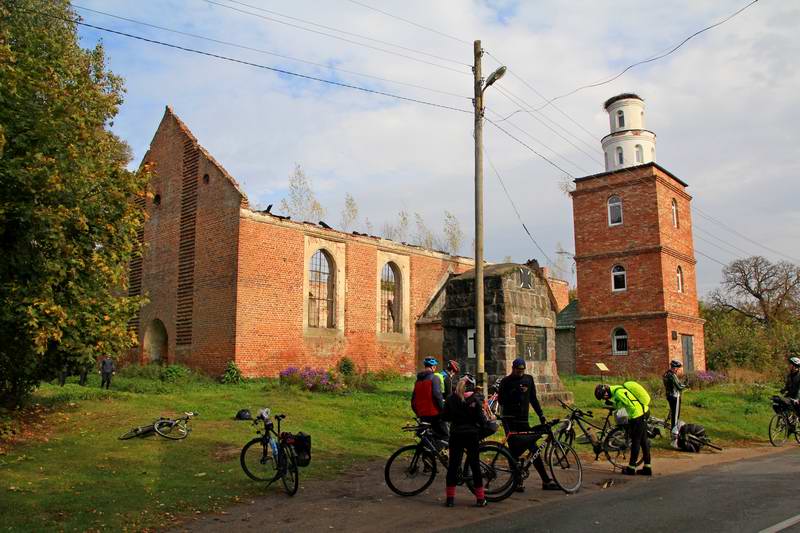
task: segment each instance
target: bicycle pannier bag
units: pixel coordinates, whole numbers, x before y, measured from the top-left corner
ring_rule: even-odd
[[[308,466],[311,460],[311,436],[301,432],[294,435],[294,443],[293,445],[296,457],[297,466],[303,467]]]
[[[684,424],[679,431],[678,440],[678,446],[681,450],[695,453],[699,452],[702,446],[702,442],[706,437],[705,429],[702,425],[696,424]],[[690,435],[694,436],[698,440],[691,439]]]

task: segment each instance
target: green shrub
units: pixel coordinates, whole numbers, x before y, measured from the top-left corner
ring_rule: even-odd
[[[378,371],[371,374],[373,380],[377,382],[381,382],[394,381],[402,377],[398,371],[394,369],[383,369]]]
[[[344,384],[348,391],[354,391],[373,392],[377,390],[377,386],[372,375],[367,373],[355,373],[357,374],[345,375],[343,377]]]
[[[116,373],[118,377],[129,378],[139,378],[157,380],[161,379],[162,366],[158,362],[154,362],[145,365],[133,364],[126,366]]]
[[[351,376],[355,374],[357,369],[354,363],[351,359],[347,357],[343,357],[337,364],[337,369],[340,374],[344,376]]]
[[[231,384],[236,385],[241,384],[244,380],[244,378],[241,371],[238,367],[235,362],[231,360],[232,361],[228,361],[225,371],[221,377],[221,382],[224,384]]]
[[[163,368],[160,374],[161,381],[168,383],[175,383],[186,380],[192,372],[189,368],[178,364],[174,364]]]

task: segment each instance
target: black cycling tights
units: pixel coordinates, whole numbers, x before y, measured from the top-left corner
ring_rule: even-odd
[[[629,465],[634,468],[638,459],[640,448],[642,452],[645,465],[651,465],[650,445],[647,430],[647,415],[643,415],[630,421],[629,429],[631,440],[631,449]]]
[[[449,462],[446,480],[447,486],[456,486],[458,479],[458,473],[463,457],[464,452],[466,451],[467,459],[475,487],[483,487],[482,481],[478,450],[479,442],[477,433],[460,434],[451,432],[449,444]]]

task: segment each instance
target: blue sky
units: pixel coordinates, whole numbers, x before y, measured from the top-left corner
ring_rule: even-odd
[[[507,115],[520,107],[507,98],[519,97],[531,108],[543,102],[530,88],[550,97],[609,76],[626,65],[659,52],[745,5],[745,1],[499,1],[363,1],[387,12],[441,32],[437,34],[346,0],[243,0],[253,8],[228,0],[173,0],[165,1],[79,0],[76,5],[303,60],[433,89],[418,89],[167,32],[77,9],[86,22],[235,58],[459,108],[470,109],[472,40],[480,38],[484,48],[507,64],[512,72],[487,92],[488,116]],[[470,255],[473,209],[471,116],[277,74],[83,28],[80,32],[85,47],[102,38],[112,70],[126,79],[127,95],[113,129],[133,147],[135,165],[142,159],[166,105],[171,105],[204,145],[239,181],[253,203],[278,205],[296,162],[304,167],[328,213],[325,220],[336,227],[346,192],[354,196],[363,215],[378,229],[401,209],[422,214],[432,228],[440,227],[444,209],[457,215],[467,236],[461,254]],[[658,162],[688,183],[696,207],[727,226],[694,215],[696,249],[724,263],[746,253],[785,259],[762,245],[792,257],[800,257],[800,188],[797,156],[800,76],[800,4],[762,0],[733,20],[694,39],[668,58],[633,70],[609,85],[582,91],[535,115],[519,113],[504,123],[510,131],[576,176],[602,171],[600,139],[609,129],[601,102],[619,92],[635,91],[646,99],[648,127],[657,133]],[[553,261],[557,247],[573,251],[571,200],[559,189],[563,174],[487,124],[485,131],[486,152],[501,174],[528,227]],[[525,234],[487,161],[486,168],[486,251],[488,260],[543,258]],[[721,265],[698,254],[698,289],[702,294],[717,286]],[[487,74],[499,65],[486,56],[483,69]],[[301,30],[287,23],[334,35],[340,39]],[[375,49],[391,50],[417,61]],[[570,277],[570,262],[560,265]]]

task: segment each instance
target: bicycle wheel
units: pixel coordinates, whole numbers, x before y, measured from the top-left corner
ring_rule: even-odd
[[[387,461],[384,472],[386,484],[392,491],[401,496],[413,496],[422,492],[432,484],[437,474],[437,464],[436,459],[431,453],[417,445],[408,445],[394,452]]]
[[[154,424],[149,424],[151,425],[135,427],[130,430],[119,437],[119,440],[127,440],[136,437],[142,437],[148,435],[154,431]]]
[[[256,481],[273,482],[279,474],[279,468],[268,441],[262,438],[254,438],[243,447],[240,456],[240,463],[247,476]]]
[[[571,494],[576,492],[580,489],[582,482],[582,466],[579,457],[572,447],[559,441],[552,441],[549,446],[549,449],[545,452],[546,460],[552,478],[565,493]]]
[[[517,471],[516,461],[505,447],[484,444],[479,447],[479,453],[480,470],[486,500],[492,502],[502,501],[510,496],[516,487]],[[468,487],[474,494],[475,491],[474,478],[470,477],[464,480]]]
[[[174,440],[179,440],[187,438],[189,431],[185,420],[161,420],[155,424],[155,430],[160,436]]]
[[[285,464],[281,480],[285,490],[289,496],[293,496],[297,493],[299,486],[299,473],[295,458],[294,453],[290,446],[285,445],[281,445],[281,450]]]
[[[788,438],[789,432],[789,427],[785,415],[777,414],[771,418],[769,425],[769,439],[772,445],[776,447],[782,446]]]
[[[603,442],[603,450],[606,457],[613,466],[622,469],[626,468],[629,464],[628,457],[631,445],[631,441],[627,434],[627,431],[622,427],[618,427],[611,430]],[[637,460],[636,467],[643,463],[643,458],[641,455]]]

